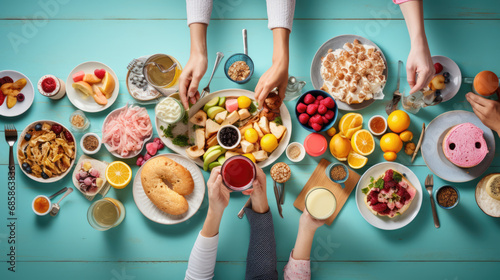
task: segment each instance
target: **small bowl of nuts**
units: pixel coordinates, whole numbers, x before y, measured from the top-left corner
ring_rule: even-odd
[[[242,53],[238,53],[229,57],[226,61],[224,69],[227,77],[232,81],[239,84],[243,84],[248,82],[253,74],[254,70],[254,65],[252,59],[247,55]]]
[[[100,136],[95,133],[87,133],[81,138],[80,145],[85,154],[89,155],[96,154],[100,149],[102,142]]]

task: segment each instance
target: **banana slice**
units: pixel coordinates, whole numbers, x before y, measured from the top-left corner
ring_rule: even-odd
[[[500,200],[500,174],[492,175],[486,183],[486,190],[489,196],[497,200]]]

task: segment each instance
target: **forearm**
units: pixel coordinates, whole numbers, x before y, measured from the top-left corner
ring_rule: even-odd
[[[221,221],[222,217],[222,213],[215,211],[209,207],[205,221],[203,227],[201,231],[201,235],[205,237],[212,237],[217,235],[218,234]]]
[[[185,279],[189,280],[212,279],[214,276],[214,272],[216,261],[218,241],[218,236],[208,237],[204,237],[200,232],[193,247],[189,258],[187,270],[186,269]]]
[[[427,39],[425,33],[424,21],[423,14],[423,1],[409,1],[404,3],[400,4],[400,8],[404,16],[407,27],[411,41],[412,47],[415,46],[424,44],[427,45]]]
[[[207,36],[207,24],[201,23],[194,23],[190,25],[191,52],[191,56],[196,55],[201,55],[206,56],[207,54],[207,44],[206,40]]]
[[[275,28],[271,31],[273,31],[273,64],[279,64],[284,67],[288,68],[289,60],[289,42],[290,30],[283,28]]]
[[[295,245],[293,251],[292,257],[297,260],[309,260],[310,258],[310,254],[313,241],[315,232],[317,230],[313,229],[303,228],[299,227],[299,228]]]

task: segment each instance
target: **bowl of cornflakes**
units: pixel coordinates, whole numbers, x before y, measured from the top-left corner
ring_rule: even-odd
[[[45,183],[50,183],[58,181],[68,174],[74,165],[77,152],[77,147],[74,136],[68,129],[58,122],[47,120],[40,120],[30,124],[21,132],[17,147],[17,160],[21,169],[26,176],[35,181]]]

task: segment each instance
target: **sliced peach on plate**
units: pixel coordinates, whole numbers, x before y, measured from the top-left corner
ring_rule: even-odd
[[[88,96],[92,96],[93,94],[92,87],[87,83],[83,81],[78,81],[80,82],[73,83],[72,86],[75,89],[79,91]]]
[[[445,79],[443,75],[436,75],[431,81],[431,89],[436,90],[441,90],[445,88],[446,87],[445,83]]]
[[[101,90],[95,85],[92,86],[93,94],[94,95],[92,95],[96,103],[100,104],[101,105],[106,105],[108,101],[107,100],[107,99],[103,93],[102,94]]]
[[[101,79],[99,78],[94,74],[85,74],[84,78],[83,79],[84,82],[91,84],[93,84],[101,82]]]
[[[105,94],[106,98],[110,98],[114,90],[115,86],[115,81],[113,77],[108,73],[110,72],[106,72],[106,73],[103,79],[102,80],[102,84],[104,84],[100,87],[99,88],[102,93]]]

